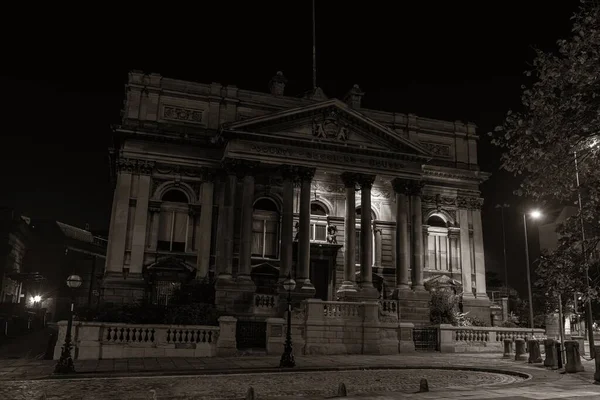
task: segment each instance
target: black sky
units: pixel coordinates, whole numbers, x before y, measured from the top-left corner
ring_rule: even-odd
[[[241,88],[266,91],[269,78],[279,69],[290,79],[286,92],[297,95],[311,87],[311,1],[220,2],[214,6],[202,1],[192,6],[172,3],[142,3],[135,9],[125,10],[121,7],[94,9],[57,8],[54,4],[47,9],[13,10],[13,22],[0,28],[4,39],[0,81],[2,93],[2,143],[0,157],[4,173],[0,204],[15,206],[32,216],[56,219],[82,227],[87,223],[97,230],[108,229],[111,195],[106,154],[111,135],[110,125],[119,121],[127,70],[138,69],[175,78],[235,85]],[[484,208],[484,230],[488,265],[494,267],[503,265],[499,213],[492,207],[499,202],[520,203],[512,194],[514,182],[507,174],[497,172],[499,152],[490,145],[486,133],[501,122],[506,110],[518,107],[523,74],[534,54],[532,45],[551,51],[557,39],[566,36],[578,1],[542,2],[419,2],[419,6],[387,1],[352,2],[317,0],[317,47],[318,83],[329,97],[342,97],[355,82],[366,92],[363,106],[441,119],[474,121],[479,127],[481,168],[495,174],[483,187],[486,204]],[[515,208],[507,216],[510,283],[521,288],[524,281],[521,219]]]

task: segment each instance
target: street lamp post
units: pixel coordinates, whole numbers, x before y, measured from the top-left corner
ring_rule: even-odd
[[[55,373],[67,374],[68,373],[74,373],[75,371],[73,360],[71,356],[71,351],[72,347],[71,338],[75,297],[74,296],[75,289],[81,286],[82,282],[82,278],[77,275],[70,275],[67,279],[66,283],[71,290],[71,303],[70,312],[65,339],[60,358],[55,367]]]
[[[508,297],[509,288],[507,262],[506,247],[505,226],[504,213],[504,209],[510,207],[508,204],[497,204],[494,208],[500,208],[501,212],[502,239],[503,241],[503,259],[504,265],[505,281],[505,285]]]
[[[593,331],[593,318],[591,301],[589,297],[589,291],[590,287],[589,282],[589,269],[587,263],[587,255],[585,245],[585,239],[586,241],[585,233],[584,220],[582,206],[582,200],[579,175],[579,169],[577,159],[577,153],[575,150],[574,154],[574,158],[576,181],[578,196],[578,204],[580,221],[582,238],[582,255],[584,260],[584,264],[586,288],[588,292],[588,295],[586,301],[586,322],[588,334],[588,339],[591,358],[595,358],[594,338]],[[591,147],[594,147],[595,142]]]
[[[532,338],[534,333],[534,318],[532,298],[532,289],[530,269],[529,253],[527,231],[527,213],[523,214],[524,229],[525,249],[526,265],[526,269],[528,289],[529,310],[530,318],[530,324],[532,331]],[[541,213],[535,209],[534,211],[530,212],[530,216],[534,219],[537,219],[541,217]]]
[[[286,290],[288,295],[287,298],[288,307],[287,320],[287,328],[285,344],[283,353],[280,362],[280,367],[295,367],[295,362],[293,352],[291,334],[291,314],[292,310],[291,299],[291,292],[296,288],[296,283],[294,279],[292,279],[289,273],[283,284],[284,289]]]

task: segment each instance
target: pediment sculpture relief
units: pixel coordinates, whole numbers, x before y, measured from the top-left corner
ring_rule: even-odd
[[[322,122],[318,122],[313,119],[312,133],[314,137],[325,139],[329,139],[343,141],[347,141],[349,136],[349,130],[347,124],[342,123],[338,114],[335,110],[328,112]]]

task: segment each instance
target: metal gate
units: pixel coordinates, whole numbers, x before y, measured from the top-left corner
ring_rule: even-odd
[[[266,349],[266,322],[256,321],[242,321],[238,320],[236,326],[236,337],[238,350],[255,349]]]
[[[438,328],[413,328],[413,338],[416,351],[438,351]]]

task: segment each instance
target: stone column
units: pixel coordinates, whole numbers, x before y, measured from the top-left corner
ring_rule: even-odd
[[[241,225],[239,261],[239,269],[237,279],[241,281],[251,281],[251,261],[252,239],[253,206],[254,200],[255,183],[254,172],[256,168],[255,164],[246,163],[244,166],[243,187],[243,194],[241,216]]]
[[[117,180],[113,202],[116,202],[114,216],[110,226],[110,231],[107,249],[106,267],[105,272],[107,275],[113,273],[120,276],[124,262],[126,237],[129,209],[132,180],[132,169],[129,160],[118,160],[118,166],[119,170]]]
[[[361,174],[357,176],[361,191],[361,226],[360,235],[361,257],[360,263],[361,281],[360,285],[361,293],[369,297],[378,297],[378,292],[374,287],[372,281],[372,267],[373,263],[372,250],[372,231],[371,208],[371,189],[375,179],[375,175],[369,175]]]
[[[355,277],[356,263],[355,259],[356,255],[356,180],[356,174],[346,172],[340,175],[345,187],[345,210],[344,233],[344,280],[338,291],[339,297],[344,297],[356,292]]]
[[[210,263],[210,252],[212,237],[212,226],[214,195],[214,173],[205,173],[204,180],[202,185],[200,218],[197,237],[198,242],[197,249],[197,268],[196,279],[203,279],[208,276]]]
[[[460,227],[460,240],[461,262],[463,293],[463,298],[474,298],[472,291],[472,282],[471,273],[472,275],[470,240],[468,218],[468,210],[464,209],[458,209],[458,216]]]
[[[474,206],[472,211],[473,233],[475,252],[475,266],[474,266],[476,277],[476,293],[477,298],[482,298],[487,299],[485,267],[483,236],[481,213],[480,207],[483,199],[474,199]]]
[[[301,184],[300,203],[298,250],[298,286],[303,293],[314,295],[315,289],[310,280],[310,205],[311,183],[315,173],[315,168],[299,168],[299,175]]]
[[[453,275],[460,269],[459,246],[459,241],[460,233],[453,230],[449,230],[448,235],[448,239],[450,255],[450,270]]]
[[[193,243],[194,235],[194,231],[196,223],[196,217],[197,213],[196,212],[195,205],[190,205],[188,212],[188,216],[186,230],[186,237],[185,252],[189,253],[193,252],[194,247]]]
[[[237,184],[236,167],[239,163],[237,160],[229,160],[224,164],[225,174],[225,182],[223,206],[219,213],[219,226],[217,242],[217,262],[218,280],[231,280],[232,276],[233,249],[234,235],[234,225],[235,197]]]
[[[394,291],[394,298],[398,298],[397,291],[410,290],[409,281],[410,257],[410,244],[408,228],[408,223],[409,203],[407,193],[408,188],[405,180],[396,178],[392,183],[396,194],[396,249],[396,288]]]
[[[382,229],[377,227],[375,223],[373,223],[374,243],[374,267],[378,268],[382,266]]]
[[[281,172],[283,179],[283,191],[282,195],[283,199],[282,218],[281,247],[281,260],[279,277],[279,281],[283,282],[292,271],[293,257],[293,219],[294,181],[297,175],[297,170],[292,166],[285,165],[281,167]]]
[[[412,234],[413,244],[412,248],[413,264],[414,273],[413,290],[424,290],[423,275],[423,260],[424,256],[423,251],[423,237],[422,214],[421,194],[422,184],[421,182],[414,182],[411,188],[412,192],[411,198],[412,210]]]
[[[147,174],[143,174],[139,176],[138,191],[136,203],[131,254],[130,275],[136,274],[141,277],[142,270],[144,262],[144,258],[146,246],[146,242],[147,224],[149,216],[148,210],[150,193],[150,187],[151,177]],[[149,173],[151,171],[143,171]]]

